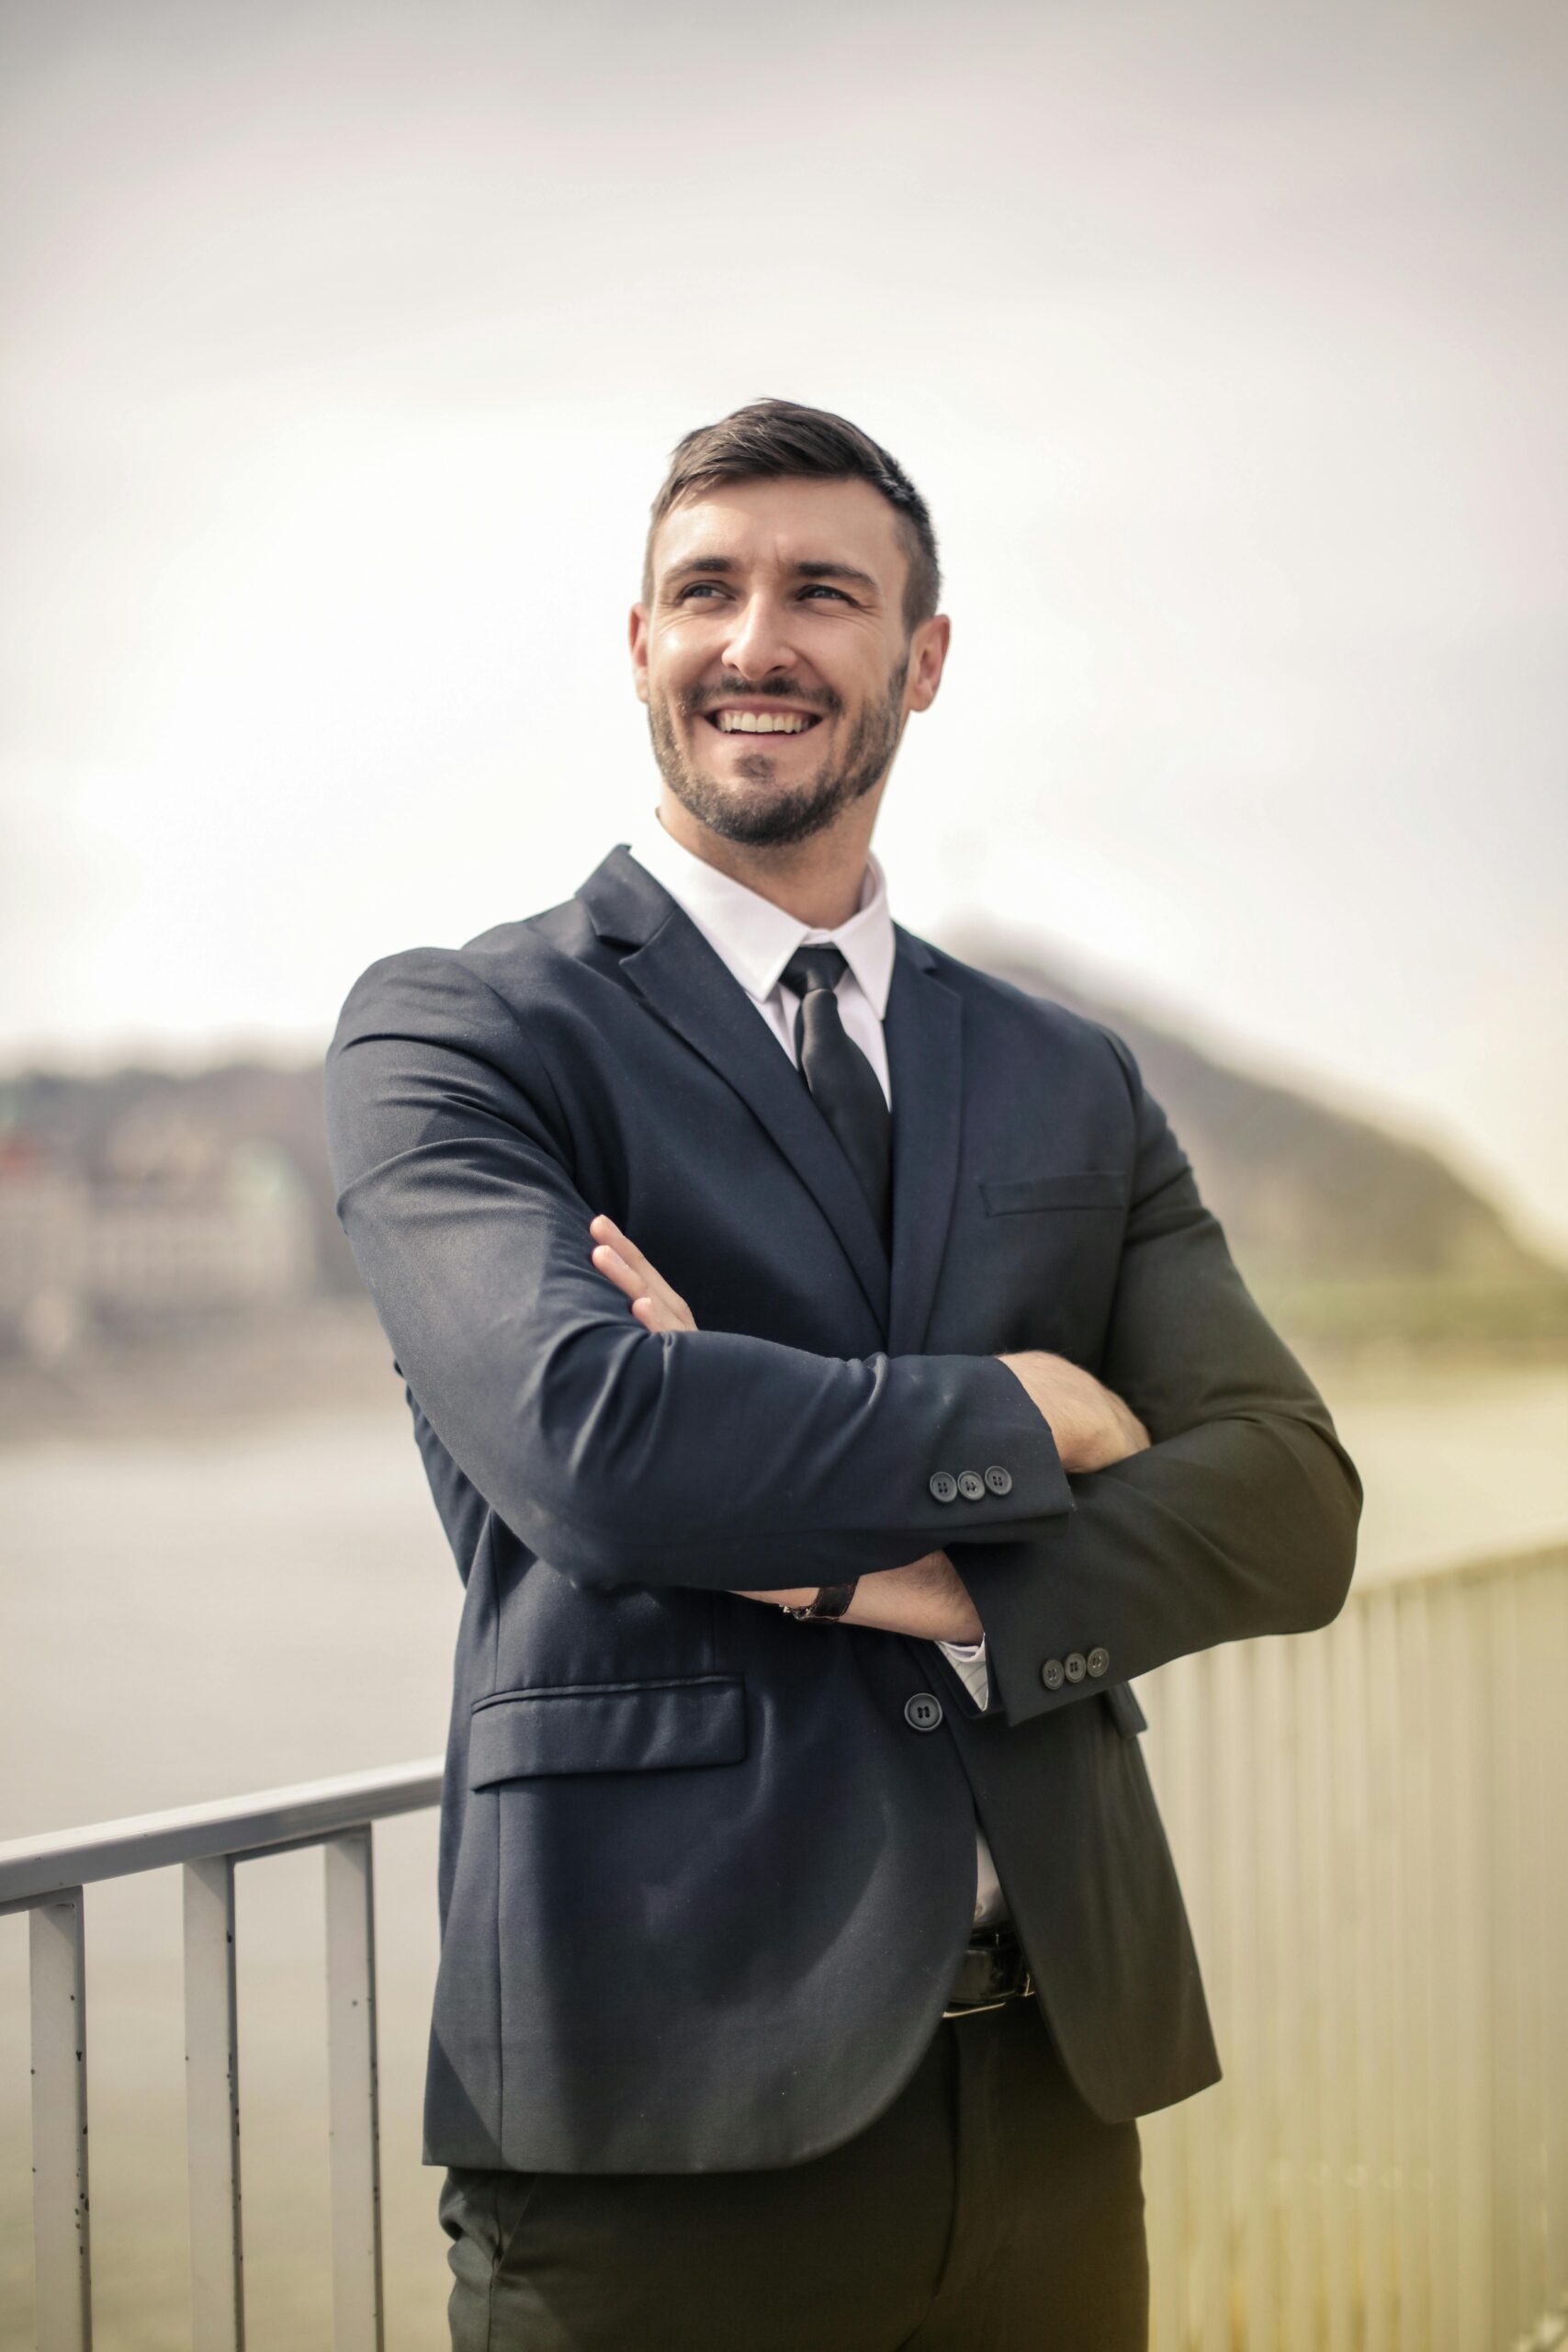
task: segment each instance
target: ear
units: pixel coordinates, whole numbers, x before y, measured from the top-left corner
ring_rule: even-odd
[[[939,614],[918,626],[911,639],[907,691],[910,711],[923,711],[931,706],[939,689],[950,642],[951,624],[949,617]]]
[[[649,698],[648,675],[648,650],[649,618],[647,606],[639,601],[630,608],[628,636],[633,669],[634,690],[638,699],[646,704]]]

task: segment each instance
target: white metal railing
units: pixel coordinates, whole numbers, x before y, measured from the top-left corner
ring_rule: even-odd
[[[183,1866],[186,2097],[194,2352],[243,2352],[244,2331],[234,1893],[237,1862],[316,1844],[324,1851],[334,2344],[338,2352],[380,2352],[383,2340],[372,1822],[436,1804],[442,1781],[440,1758],[419,1763],[0,1845],[0,1912],[29,1911],[36,2331],[39,2352],[91,2352],[91,2306],[84,1888],[89,1883],[174,1865]]]
[[[1371,1586],[1322,1634],[1228,1646],[1174,1662],[1145,1679],[1149,1761],[1191,1914],[1228,2078],[1214,2089],[1143,2124],[1156,2352],[1542,2352],[1568,2336],[1568,1544]]]
[[[1146,1677],[1151,1767],[1186,1888],[1229,2076],[1218,2088],[1144,2123],[1156,2352],[1548,2352],[1568,2336],[1568,1544],[1360,1590],[1322,1635],[1225,1646]],[[184,1866],[187,2105],[195,2352],[241,2352],[244,2335],[233,1894],[237,1861],[319,1844],[325,1860],[334,2335],[338,2352],[381,2352],[382,2322],[371,1823],[437,1803],[439,1760],[0,1846],[0,1909],[30,1911],[38,2345],[46,2352],[86,2352],[91,2341],[83,1887],[172,1863]]]

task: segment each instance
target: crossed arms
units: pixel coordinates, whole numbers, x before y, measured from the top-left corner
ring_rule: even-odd
[[[1052,1430],[1064,1470],[1096,1471],[1150,1445],[1148,1431],[1125,1404],[1091,1374],[1055,1353],[1032,1351],[997,1358],[1013,1372]],[[872,1572],[858,1583],[848,1608],[836,1622],[958,1643],[977,1642],[985,1632],[978,1611],[945,1550],[935,1550],[900,1566]],[[648,1332],[697,1329],[688,1304],[607,1215],[600,1214],[591,1221],[592,1263],[627,1298],[631,1313]],[[779,1590],[738,1592],[739,1597],[777,1605],[805,1605],[819,1588],[811,1586]]]
[[[771,1595],[797,1591],[804,1561],[827,1583],[895,1573],[913,1611],[922,1580],[943,1611],[965,1592],[987,1637],[993,1709],[1011,1724],[1078,1701],[1086,1687],[1043,1688],[1041,1661],[1103,1645],[1115,1680],[1221,1642],[1311,1629],[1335,1615],[1348,1589],[1362,1490],[1321,1397],[1247,1294],[1184,1155],[1121,1039],[1103,1032],[1127,1092],[1134,1141],[1129,1208],[1097,1383],[1054,1357],[825,1355],[726,1329],[649,1329],[584,1248],[592,1210],[573,1178],[582,1135],[520,1012],[456,952],[418,948],[372,966],[349,992],[326,1063],[326,1111],[340,1216],[410,1391],[463,1476],[525,1546],[584,1588],[665,1583]],[[1011,1492],[966,1506],[962,1541],[927,1487],[932,1470],[975,1460],[1010,1465]],[[940,1638],[972,1638],[975,1618],[953,1615]]]

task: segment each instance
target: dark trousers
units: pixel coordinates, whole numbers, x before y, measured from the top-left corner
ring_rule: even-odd
[[[824,2156],[782,2169],[691,2175],[448,2172],[440,2207],[455,2282],[449,2304],[454,2352],[1146,2352],[1148,2285],[1137,2126],[1100,2121],[1071,2086],[1033,2000],[943,2021],[906,2089],[871,2127]]]

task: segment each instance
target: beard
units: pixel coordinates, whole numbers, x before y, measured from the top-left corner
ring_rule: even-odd
[[[883,695],[865,704],[837,759],[826,758],[814,773],[785,789],[776,786],[777,757],[760,748],[744,755],[722,779],[686,755],[672,716],[672,707],[691,724],[701,724],[701,712],[723,698],[765,699],[771,689],[727,680],[715,694],[649,695],[648,707],[650,740],[660,773],[673,797],[699,821],[724,839],[751,846],[783,845],[802,841],[829,826],[842,809],[874,788],[885,777],[897,746],[902,721],[901,700],[908,667],[908,656],[895,669]],[[772,689],[782,699],[820,709],[825,718],[842,715],[843,702],[830,688],[812,697],[789,687]]]

